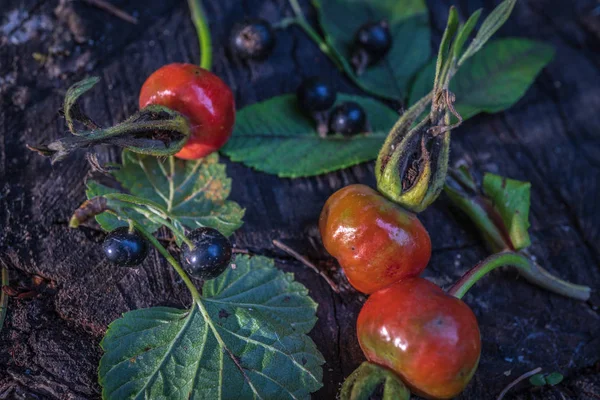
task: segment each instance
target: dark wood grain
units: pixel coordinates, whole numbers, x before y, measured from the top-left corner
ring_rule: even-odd
[[[60,137],[66,129],[58,114],[65,88],[87,74],[99,75],[103,80],[84,101],[96,120],[109,125],[125,118],[137,109],[137,93],[146,76],[167,62],[199,60],[196,39],[185,2],[116,0],[111,2],[139,18],[138,25],[129,24],[84,3],[53,0],[1,0],[2,28],[15,10],[27,10],[29,15],[8,31],[0,30],[0,264],[10,270],[12,285],[31,286],[35,274],[46,279],[36,299],[10,301],[7,321],[0,335],[0,399],[98,399],[96,368],[101,354],[98,344],[108,323],[127,310],[157,305],[185,306],[190,301],[181,281],[156,253],[138,270],[114,269],[103,259],[99,245],[104,235],[92,229],[68,230],[67,222],[72,210],[85,199],[83,180],[89,169],[81,153],[56,166],[25,149],[25,143],[39,143]],[[527,36],[551,43],[557,55],[517,106],[502,114],[476,116],[453,134],[453,159],[469,156],[479,171],[489,171],[532,182],[532,250],[539,262],[562,277],[598,288],[600,283],[600,9],[597,1],[521,0],[500,36]],[[565,374],[566,381],[557,387],[535,391],[522,384],[507,397],[523,399],[600,399],[600,320],[597,291],[588,304],[564,299],[528,285],[512,271],[496,271],[465,296],[480,321],[484,349],[479,370],[461,399],[492,399],[517,376],[538,366]],[[318,303],[319,322],[311,334],[326,359],[323,389],[315,394],[314,399],[333,399],[342,381],[363,359],[354,334],[355,320],[363,299],[350,292],[335,295],[321,278],[272,246],[272,239],[282,240],[336,275],[335,264],[323,251],[316,226],[319,211],[330,193],[352,182],[374,184],[372,163],[313,178],[279,179],[224,160],[233,182],[232,198],[246,208],[245,225],[234,235],[237,247],[276,258],[278,267],[294,273]],[[345,92],[358,92],[303,33],[295,28],[278,32],[274,53],[266,63],[245,63],[227,54],[225,47],[230,26],[245,16],[260,16],[272,22],[292,14],[286,0],[205,0],[214,39],[215,71],[234,88],[238,108],[295,89],[303,77],[320,74]],[[426,277],[445,287],[487,254],[473,227],[442,198],[420,216],[431,233],[434,251]],[[450,1],[428,1],[437,44]],[[456,2],[462,17],[482,6],[489,12],[497,1],[461,0]],[[100,161],[118,161],[118,149],[99,149]],[[43,65],[33,58],[33,53],[51,54]],[[315,22],[314,8],[301,1],[310,19]]]

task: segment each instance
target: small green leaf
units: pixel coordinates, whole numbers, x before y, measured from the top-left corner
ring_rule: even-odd
[[[63,110],[67,126],[70,132],[75,135],[81,135],[75,128],[74,121],[79,121],[91,129],[97,128],[97,125],[82,112],[77,102],[79,97],[94,87],[100,80],[98,77],[88,77],[70,86],[66,93],[63,105]]]
[[[456,36],[456,38],[453,44],[453,58],[458,60],[462,51],[464,44],[474,29],[482,13],[482,9],[479,9],[471,15],[467,21],[462,25],[460,27]]]
[[[436,63],[436,68],[433,91],[436,92],[439,86],[443,85],[442,80],[450,65],[451,59],[448,58],[448,54],[451,44],[459,25],[458,13],[455,7],[451,5],[449,12],[446,28],[445,28],[439,48]]]
[[[483,181],[483,190],[485,194],[492,202],[494,207],[500,214],[509,234],[512,243],[516,250],[530,246],[530,238],[528,233],[529,223],[530,194],[531,184],[528,182],[524,182],[507,178],[489,173],[485,173]]]
[[[544,386],[546,385],[546,381],[543,374],[539,373],[534,375],[529,378],[529,382],[534,386],[541,387],[539,386]]]
[[[379,102],[368,98],[339,94],[337,102],[355,101],[364,108],[373,132],[348,138],[338,135],[331,135],[324,139],[317,134],[314,123],[299,110],[295,95],[288,94],[270,99],[244,108],[238,114],[235,128],[231,138],[222,151],[234,161],[239,161],[258,170],[283,177],[295,177],[312,176],[340,169],[375,159],[389,131],[398,118],[398,114]]]
[[[325,361],[313,342],[306,334],[316,323],[315,313],[317,305],[309,296],[306,288],[294,280],[292,274],[284,273],[275,268],[272,260],[264,257],[237,256],[234,269],[230,268],[220,277],[205,283],[203,297],[189,310],[159,307],[131,311],[112,323],[100,344],[105,352],[100,362],[99,377],[103,398],[107,400],[146,399],[194,400],[247,399],[310,399],[310,394],[322,386],[322,365]]]
[[[195,161],[185,161],[171,157],[164,159],[123,151],[122,165],[111,173],[128,193],[154,202],[162,206],[164,211],[175,227],[183,231],[205,226],[215,228],[228,237],[242,225],[244,211],[237,203],[227,200],[231,189],[231,179],[226,176],[224,164],[218,164],[218,155],[214,154]],[[150,232],[154,232],[161,224],[155,222],[150,212],[144,215],[132,210],[120,208],[119,212],[142,223]],[[94,181],[89,181],[86,194],[89,198],[108,193],[119,192]],[[106,231],[126,224],[105,213],[97,216],[97,220]]]
[[[545,379],[548,385],[554,386],[562,382],[564,378],[565,377],[561,374],[557,372],[555,372],[548,374],[545,378]]]
[[[407,0],[403,1],[393,0],[312,0],[317,9],[319,20],[327,41],[332,46],[350,77],[363,89],[373,94],[390,99],[403,100],[408,94],[408,85],[412,78],[430,57],[430,32],[427,6],[423,0]],[[382,21],[388,22],[392,36],[392,46],[385,58],[376,64],[367,68],[363,74],[357,77],[350,63],[354,35],[360,26],[368,22]]]
[[[510,15],[517,0],[505,0],[494,9],[484,21],[476,36],[467,49],[457,64],[460,66],[468,59],[478,52],[493,35],[506,21]]]
[[[551,47],[543,43],[525,39],[515,38],[509,38],[492,41],[462,66],[450,83],[450,89],[456,96],[455,106],[457,110],[465,120],[481,112],[493,113],[502,111],[510,107],[523,96],[538,74],[553,58],[554,52]],[[412,87],[410,98],[411,105],[431,91],[431,82],[434,78],[435,68],[435,63],[431,62],[419,74]]]

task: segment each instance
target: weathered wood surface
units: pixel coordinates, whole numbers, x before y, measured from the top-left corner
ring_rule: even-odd
[[[137,93],[146,76],[167,62],[198,60],[196,37],[184,1],[112,1],[120,7],[139,16],[140,24],[133,26],[82,3],[61,3],[71,8],[55,14],[58,0],[1,0],[0,39],[0,264],[9,268],[13,285],[31,286],[31,276],[38,275],[48,279],[38,298],[10,301],[6,324],[0,335],[0,399],[92,399],[100,397],[95,373],[101,353],[98,344],[108,323],[127,310],[156,305],[185,306],[189,300],[182,284],[163,260],[154,253],[139,271],[112,268],[102,257],[99,245],[103,234],[89,229],[69,230],[66,223],[73,209],[84,199],[84,178],[89,168],[81,153],[56,166],[25,149],[25,143],[38,143],[64,135],[65,127],[58,114],[65,88],[86,74],[100,75],[102,81],[85,102],[99,121],[106,124],[120,121],[137,109]],[[562,277],[599,288],[600,278],[600,11],[598,1],[521,0],[501,36],[518,35],[543,40],[553,45],[558,53],[523,99],[508,112],[476,117],[457,130],[453,138],[453,159],[469,156],[477,168],[532,182],[532,249],[539,262]],[[492,399],[516,376],[541,365],[546,372],[559,371],[566,375],[566,381],[553,389],[533,392],[524,384],[512,392],[512,397],[526,399],[600,399],[600,319],[597,292],[587,304],[568,300],[529,286],[513,272],[500,271],[483,280],[466,298],[480,321],[484,347],[480,368],[461,399]],[[283,240],[327,268],[335,265],[321,248],[315,223],[322,205],[332,192],[352,182],[374,184],[372,163],[310,179],[280,179],[228,162],[228,173],[233,179],[232,198],[247,208],[244,226],[234,235],[237,247],[276,257],[281,268],[295,273],[319,304],[319,321],[311,335],[326,358],[324,386],[313,398],[333,399],[343,379],[363,360],[353,329],[361,301],[352,294],[335,295],[320,278],[271,246],[272,239]],[[245,15],[260,16],[274,22],[292,13],[286,0],[206,0],[215,42],[215,71],[233,87],[239,107],[295,89],[303,77],[319,74],[333,81],[342,91],[357,91],[296,27],[278,33],[276,50],[268,62],[246,64],[230,57],[223,48],[231,25]],[[434,251],[426,276],[445,288],[486,253],[473,228],[442,198],[420,216],[432,235]],[[437,43],[451,1],[430,1],[429,5]],[[462,17],[483,5],[489,13],[495,1],[457,1]],[[101,149],[101,161],[116,161],[119,152],[115,149]],[[32,58],[34,53],[53,54],[43,66]],[[302,4],[314,23],[314,9],[304,0]],[[28,11],[23,19],[14,10]]]

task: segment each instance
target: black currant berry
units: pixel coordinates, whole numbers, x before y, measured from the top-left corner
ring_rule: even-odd
[[[108,234],[103,243],[103,250],[106,257],[111,263],[121,266],[130,267],[139,265],[146,257],[148,253],[148,244],[145,238],[136,231],[130,232],[128,227],[119,227]]]
[[[298,88],[296,93],[299,104],[303,111],[307,113],[312,113],[321,111],[325,111],[332,107],[335,102],[337,95],[336,91],[328,84],[323,80],[318,77],[311,77],[304,80]]]
[[[328,84],[323,80],[318,77],[311,77],[304,80],[298,88],[296,93],[298,102],[302,111],[311,116],[316,122],[318,132],[321,137],[325,137],[328,129],[327,124],[328,117],[327,112],[334,104],[338,93]]]
[[[331,113],[329,121],[329,131],[335,133],[340,133],[344,135],[353,135],[367,131],[367,120],[365,112],[360,105],[354,102],[346,102],[336,107]]]
[[[182,249],[182,263],[185,270],[191,275],[198,278],[207,279],[212,279],[217,277],[226,269],[230,262],[232,255],[232,246],[228,239],[215,229],[206,227],[193,230],[188,237],[194,245],[194,249],[190,249],[188,245],[184,243]]]
[[[368,23],[361,26],[355,34],[354,43],[351,61],[355,69],[358,74],[362,73],[367,66],[375,64],[383,58],[388,52],[392,44],[392,38],[387,21],[379,21],[381,22]]]
[[[251,59],[258,60],[266,58],[275,46],[275,34],[271,26],[267,21],[260,19],[254,19],[252,20],[247,20],[242,23],[236,24],[232,30],[230,38],[230,48],[232,53],[244,59]]]

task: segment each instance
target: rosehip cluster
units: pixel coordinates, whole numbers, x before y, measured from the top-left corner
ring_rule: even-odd
[[[447,399],[455,396],[465,388],[477,368],[481,347],[479,329],[475,315],[463,301],[445,293],[437,286],[418,276],[428,264],[431,256],[431,243],[427,231],[415,215],[391,202],[369,187],[362,185],[350,185],[336,192],[327,200],[320,217],[319,226],[324,246],[329,253],[337,259],[352,286],[363,293],[370,294],[359,315],[357,323],[357,334],[360,346],[369,361],[394,371],[415,394],[432,399]]]

